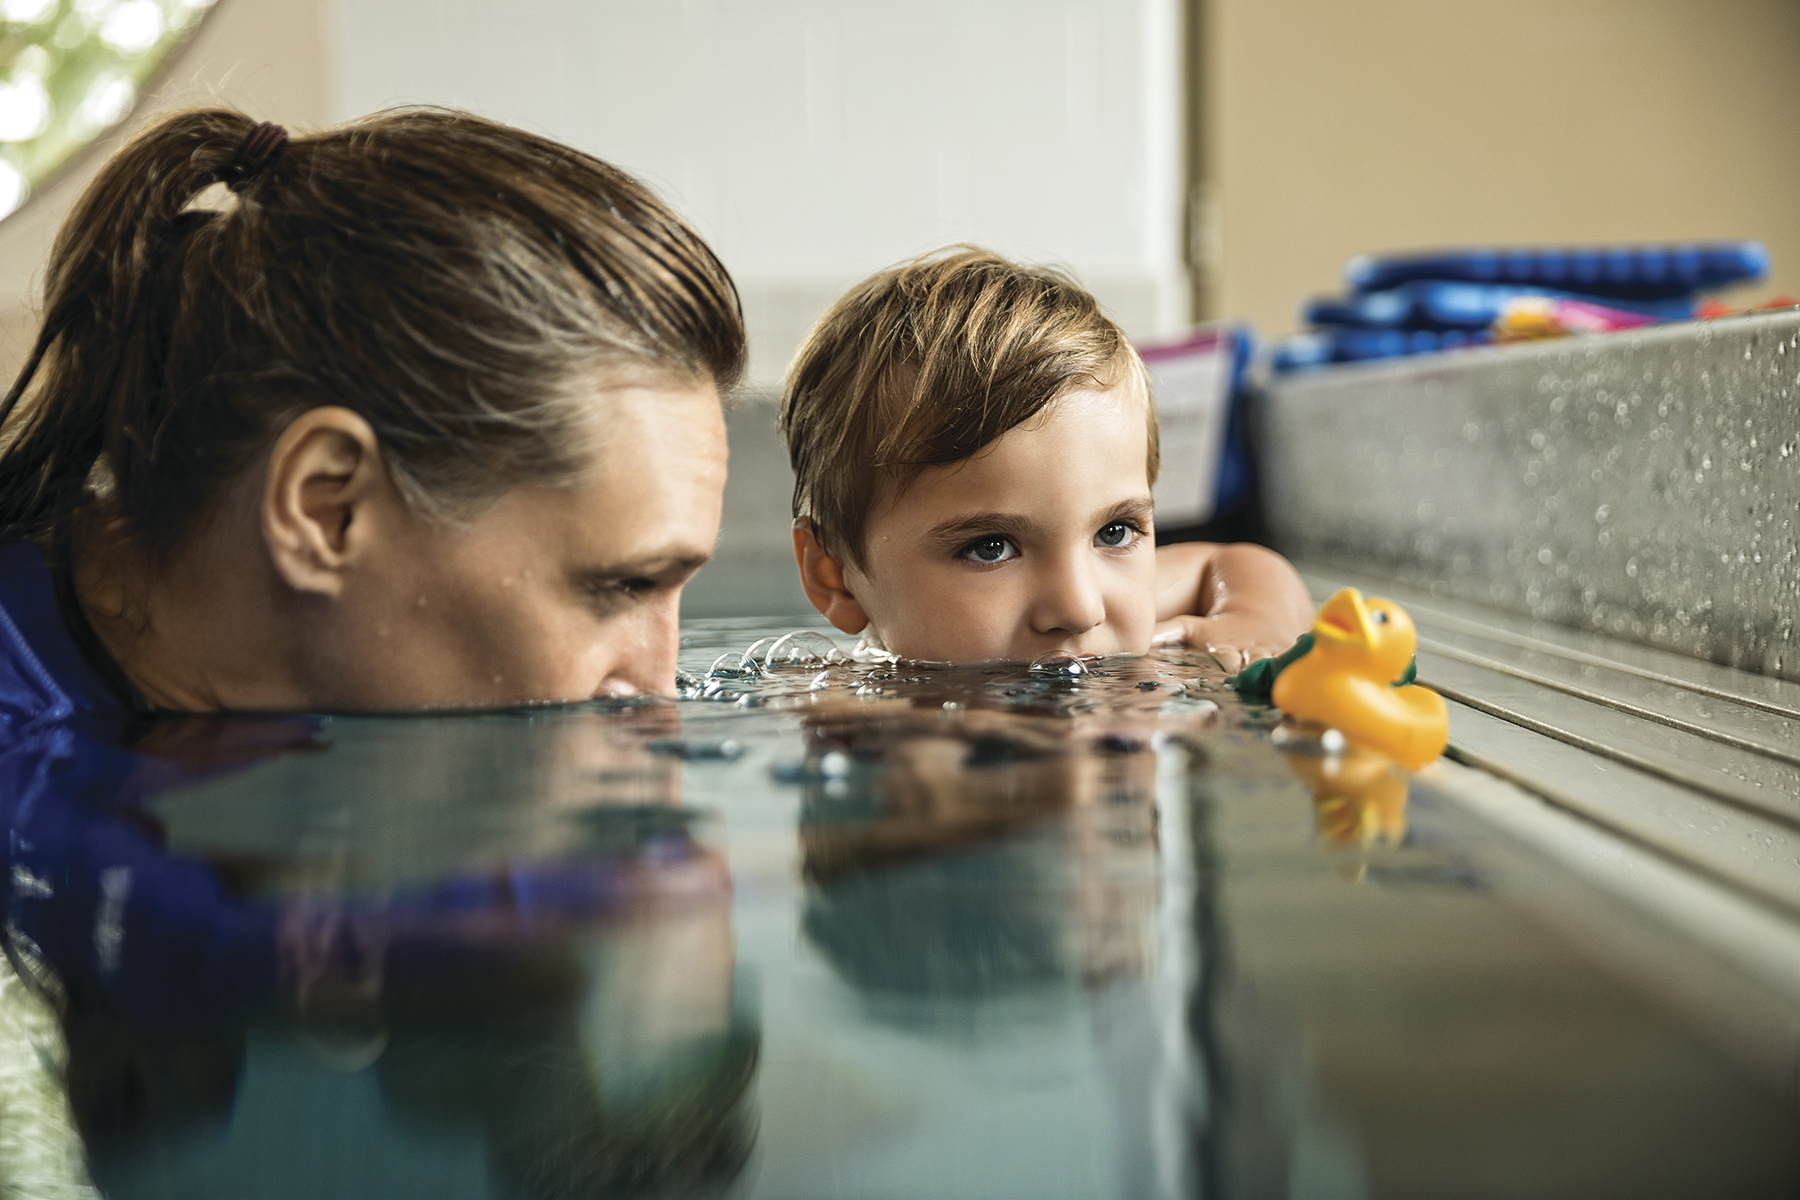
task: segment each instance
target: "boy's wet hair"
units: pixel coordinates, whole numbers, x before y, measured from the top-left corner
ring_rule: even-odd
[[[387,466],[414,509],[449,519],[518,485],[571,483],[583,471],[598,387],[611,373],[714,382],[724,392],[740,378],[746,346],[737,293],[725,269],[695,232],[636,179],[587,153],[466,113],[436,109],[397,109],[265,148],[252,177],[239,169],[257,123],[229,108],[180,112],[148,127],[103,166],[63,226],[46,272],[43,323],[25,368],[0,406],[0,540],[49,538],[93,502],[146,552],[168,552],[287,425],[306,408],[329,404],[350,407],[374,428]]]
[[[1143,399],[1147,423],[1148,476],[1153,483],[1159,467],[1158,430],[1144,366],[1125,336],[1089,293],[1060,270],[1019,265],[989,251],[963,246],[936,252],[875,275],[840,298],[817,323],[797,353],[782,398],[780,420],[796,479],[792,509],[832,554],[859,563],[867,514],[888,487],[899,493],[926,467],[965,460],[1009,430],[1035,417],[1071,390],[1127,385]]]

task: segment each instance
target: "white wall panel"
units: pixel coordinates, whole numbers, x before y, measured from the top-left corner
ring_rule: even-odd
[[[962,3],[836,0],[333,0],[329,37],[334,113],[345,118],[398,102],[451,103],[550,134],[637,171],[697,222],[741,283],[752,328],[754,378],[773,384],[805,327],[838,291],[874,269],[946,243],[971,240],[1028,259],[1071,266],[1135,335],[1164,332],[1186,321],[1187,291],[1180,250],[1181,55],[1177,0],[966,0]]]

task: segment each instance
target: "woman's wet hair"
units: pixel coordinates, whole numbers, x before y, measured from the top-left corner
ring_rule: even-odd
[[[544,138],[454,110],[399,109],[275,145],[248,116],[224,108],[175,114],[135,138],[101,169],[62,228],[47,271],[42,326],[23,372],[0,406],[0,539],[45,538],[96,498],[116,530],[153,554],[173,548],[292,419],[312,406],[343,405],[373,427],[391,475],[416,510],[449,519],[520,484],[572,482],[583,467],[597,389],[611,378],[713,380],[724,393],[740,379],[746,350],[738,295],[725,269],[696,233],[640,183],[614,166]],[[261,157],[246,170],[246,145]]]

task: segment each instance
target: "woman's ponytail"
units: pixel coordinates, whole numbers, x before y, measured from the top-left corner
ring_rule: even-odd
[[[170,330],[183,300],[181,259],[195,229],[214,216],[189,207],[234,161],[253,123],[228,109],[184,113],[135,138],[107,163],[79,201],[58,236],[47,271],[43,323],[27,361],[0,408],[0,540],[47,537],[61,516],[77,507],[103,457],[118,482],[154,465],[162,411],[170,401],[164,377]]]
[[[736,384],[746,350],[737,293],[723,267],[693,231],[630,175],[568,147],[463,113],[400,109],[295,140],[232,110],[200,110],[167,118],[130,142],[101,170],[62,229],[47,272],[44,321],[27,365],[0,406],[0,540],[50,539],[83,508],[152,556],[172,550],[301,410],[324,403],[350,407],[371,424],[397,486],[418,509],[446,517],[516,485],[574,479],[586,468],[581,431],[595,418],[596,374],[621,364]],[[215,182],[230,186],[218,206],[195,202]]]

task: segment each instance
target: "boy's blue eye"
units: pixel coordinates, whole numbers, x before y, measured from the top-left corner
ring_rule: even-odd
[[[1102,528],[1096,535],[1096,544],[1110,548],[1118,548],[1128,545],[1137,531],[1130,525],[1124,522],[1113,522]]]
[[[977,563],[988,564],[1003,562],[1018,556],[1018,549],[1009,537],[991,536],[978,539],[966,546],[958,556]]]

